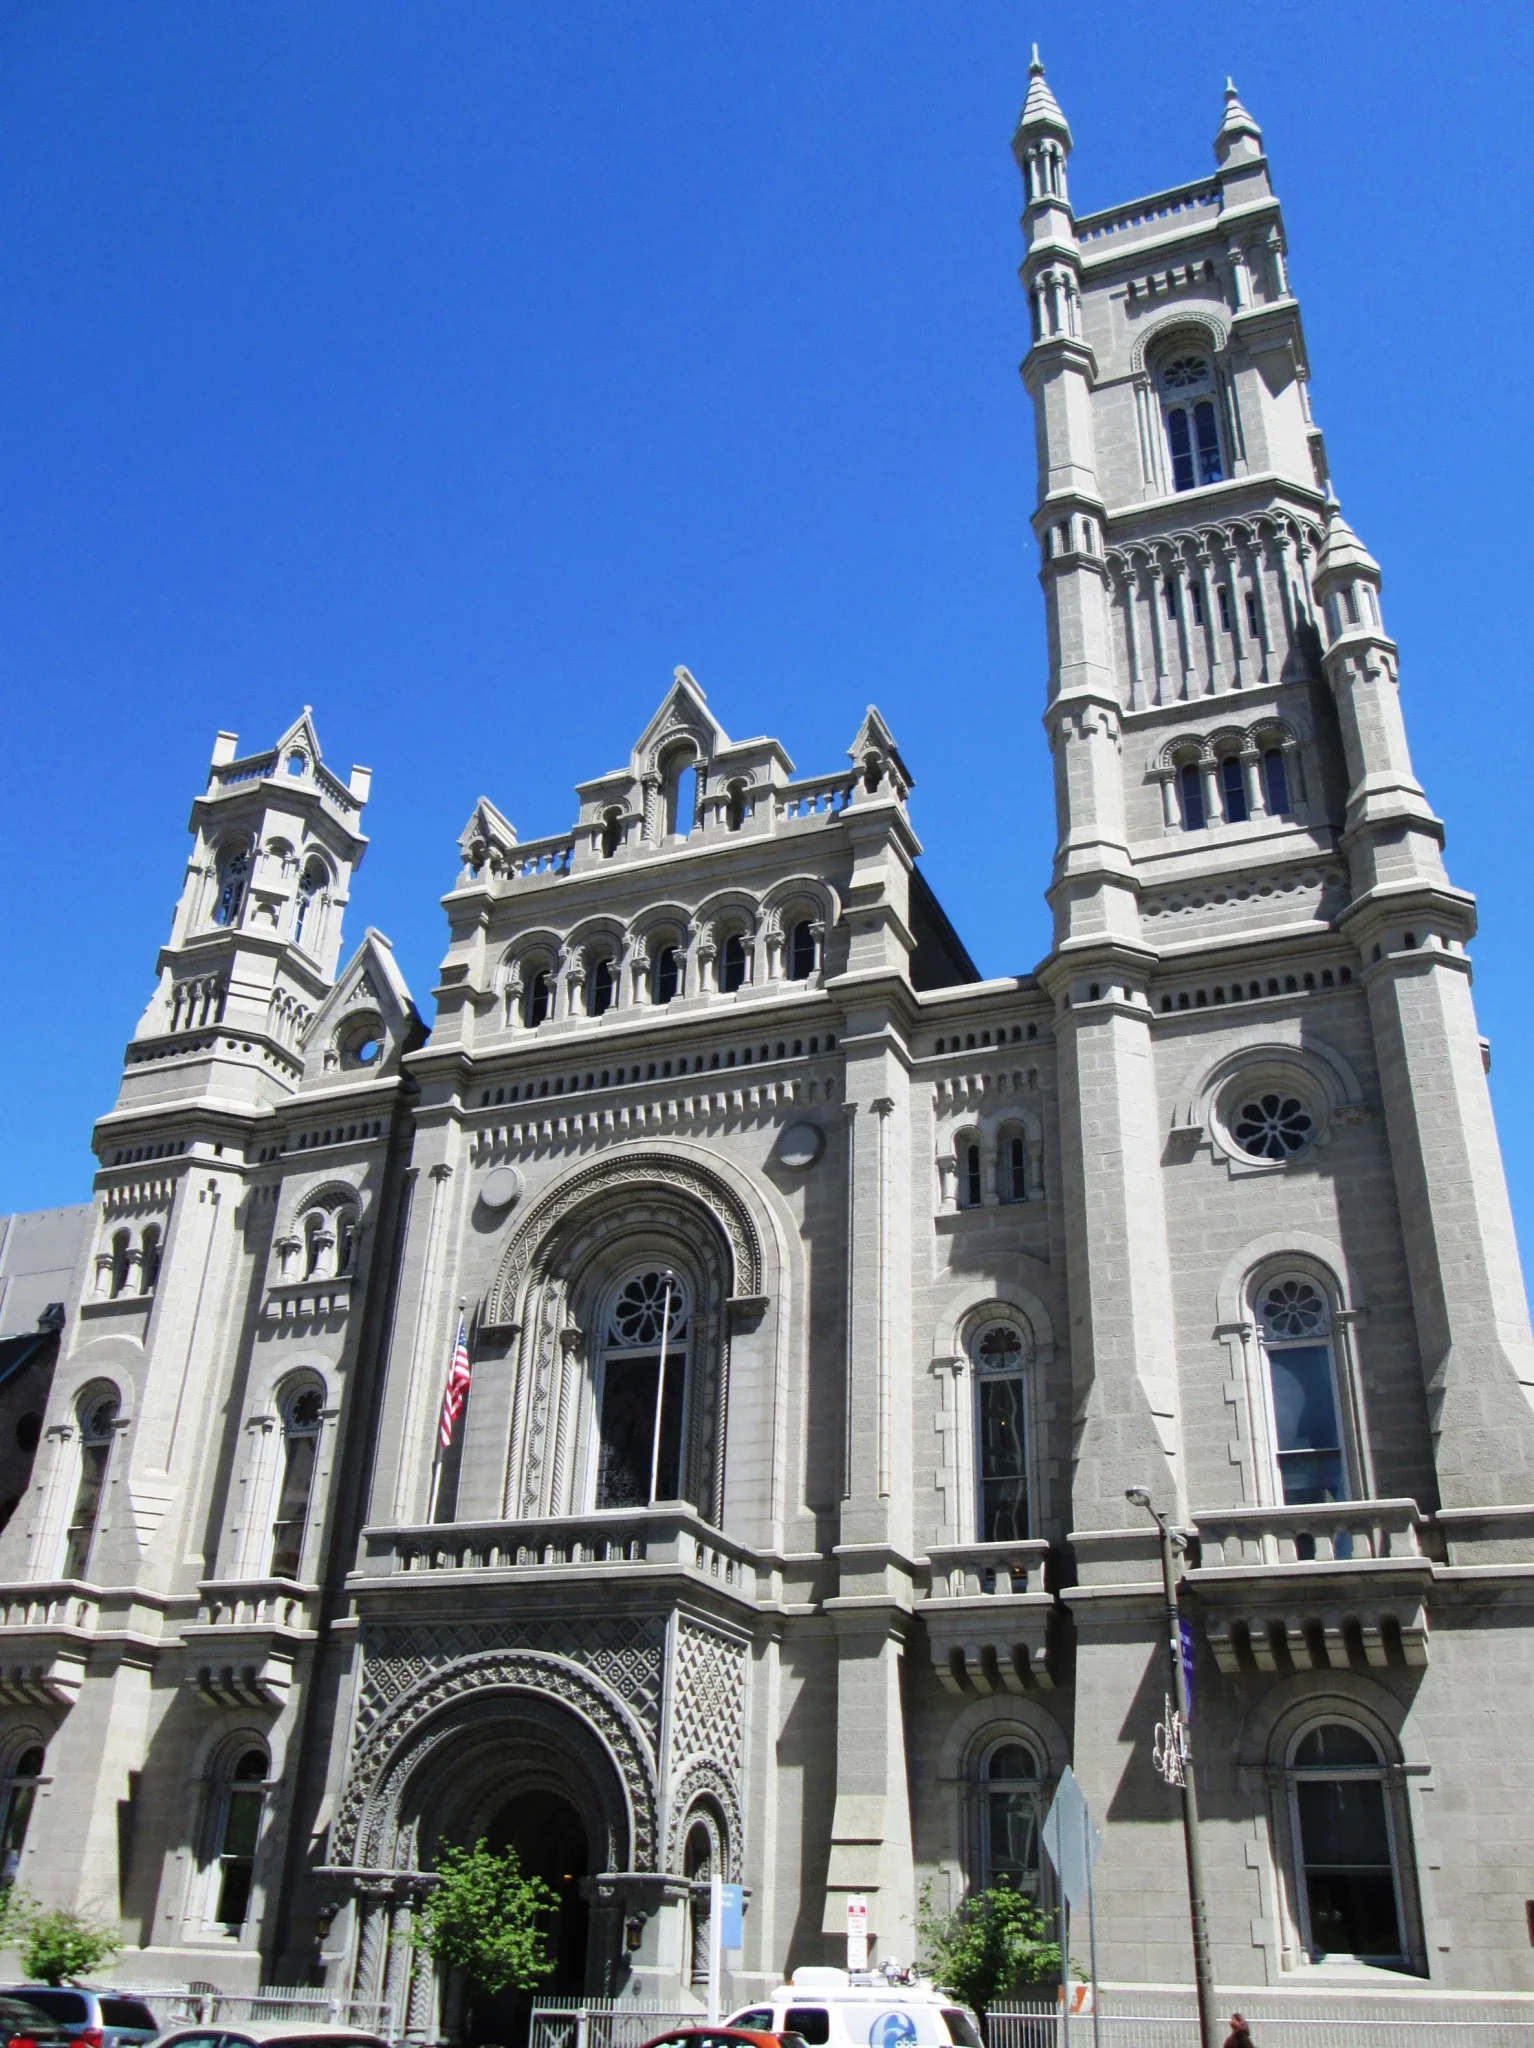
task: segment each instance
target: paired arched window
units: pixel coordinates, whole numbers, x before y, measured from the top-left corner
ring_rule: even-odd
[[[680,1484],[689,1345],[689,1303],[680,1278],[665,1268],[634,1273],[617,1292],[604,1333],[597,1394],[598,1432],[595,1507],[630,1508],[677,1497]]]
[[[653,1003],[663,1006],[675,1000],[682,991],[682,968],[679,948],[673,944],[663,944],[655,955],[651,971],[651,994]]]
[[[980,1843],[981,1883],[985,1888],[1002,1883],[1036,1899],[1040,1888],[1040,1834],[1043,1800],[1038,1760],[1028,1745],[1014,1738],[993,1743],[980,1759]]]
[[[1178,772],[1178,784],[1184,830],[1202,830],[1207,822],[1202,777],[1199,765],[1195,760],[1183,763]]]
[[[122,1229],[113,1234],[111,1249],[111,1284],[110,1288],[112,1299],[121,1296],[127,1289],[132,1260],[131,1234],[128,1230]]]
[[[317,947],[320,934],[320,900],[328,880],[328,875],[322,863],[312,859],[305,867],[298,886],[295,905],[293,933],[294,944],[306,946],[312,953]]]
[[[98,1526],[113,1444],[116,1436],[120,1402],[117,1392],[97,1390],[87,1395],[77,1412],[80,1435],[79,1473],[66,1541],[62,1575],[67,1579],[85,1578]]]
[[[300,1580],[323,1417],[323,1391],[317,1384],[307,1382],[290,1391],[281,1403],[283,1430],[283,1466],[277,1495],[269,1576]]]
[[[747,981],[749,959],[745,937],[741,932],[732,932],[724,939],[720,963],[720,986],[722,991],[728,993],[739,990]]]
[[[970,1352],[973,1367],[977,1536],[982,1543],[1026,1540],[1029,1532],[1025,1356],[1022,1334],[1012,1322],[994,1321],[981,1326],[971,1341]]]
[[[551,1018],[553,1006],[553,994],[551,973],[547,967],[537,966],[527,975],[522,992],[522,1022],[526,1028],[535,1028]]]
[[[217,864],[213,922],[220,927],[232,927],[238,923],[244,902],[250,867],[250,850],[247,841],[239,840],[220,848]]]
[[[807,980],[814,974],[816,967],[816,940],[813,922],[801,919],[792,926],[789,937],[788,954],[788,978],[797,981]]]
[[[1351,1722],[1327,1721],[1310,1727],[1292,1743],[1286,1772],[1302,1940],[1313,1961],[1331,1956],[1366,1958],[1374,1962],[1405,1961],[1401,1875],[1385,1764],[1373,1740]]]
[[[5,1783],[3,1817],[0,1823],[0,1889],[9,1889],[15,1882],[40,1779],[44,1769],[45,1752],[41,1745],[30,1744],[15,1756]]]
[[[264,1748],[253,1746],[236,1751],[228,1760],[227,1774],[218,1781],[215,1818],[216,1866],[212,1921],[234,1934],[244,1926],[249,1912],[256,1854],[266,1798],[269,1763]]]
[[[140,1292],[147,1294],[154,1290],[159,1275],[162,1253],[162,1235],[160,1225],[150,1223],[143,1231],[140,1243]]]
[[[1352,1498],[1343,1428],[1343,1406],[1330,1303],[1321,1282],[1302,1272],[1282,1275],[1264,1282],[1257,1294],[1257,1323],[1271,1401],[1274,1451],[1280,1496],[1286,1504],[1310,1504]]]
[[[1179,493],[1221,481],[1227,473],[1222,454],[1212,362],[1198,353],[1183,353],[1168,361],[1161,370],[1162,404],[1173,489]]]

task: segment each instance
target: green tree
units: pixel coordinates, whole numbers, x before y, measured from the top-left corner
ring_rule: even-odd
[[[413,1940],[438,1962],[450,1968],[462,1968],[480,1990],[493,1994],[510,1987],[528,1990],[553,1971],[554,1963],[547,1953],[545,1919],[558,1905],[557,1895],[541,1878],[523,1873],[515,1849],[492,1853],[483,1837],[470,1850],[439,1842],[436,1869],[437,1883],[413,1914]]]
[[[1003,1883],[969,1895],[952,1913],[942,1914],[933,1908],[930,1884],[922,1889],[916,1925],[923,1958],[936,1985],[982,2014],[997,2004],[1019,1996],[1038,1984],[1058,1984],[1062,1973],[1059,1942],[1048,1938],[1048,1923],[1039,1906],[1015,1888]]]
[[[123,1942],[111,1927],[66,1908],[43,1909],[25,1893],[7,1888],[0,1906],[0,1940],[19,1952],[27,1978],[56,1986],[92,1973],[121,1953]]]

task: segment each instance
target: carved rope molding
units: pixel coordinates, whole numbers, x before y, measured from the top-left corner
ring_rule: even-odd
[[[379,1721],[353,1754],[336,1827],[332,1861],[376,1868],[392,1868],[400,1804],[408,1782],[449,1731],[419,1734],[422,1725],[468,1699],[482,1705],[486,1689],[525,1692],[561,1703],[583,1720],[605,1748],[622,1784],[631,1824],[631,1867],[653,1871],[657,1848],[656,1799],[653,1772],[642,1736],[632,1718],[605,1686],[581,1669],[557,1657],[534,1651],[492,1651],[463,1660],[407,1692]]]
[[[642,1184],[663,1187],[694,1200],[714,1215],[730,1246],[734,1270],[734,1293],[752,1297],[762,1293],[762,1249],[756,1229],[745,1207],[720,1178],[702,1166],[667,1154],[639,1153],[595,1164],[561,1182],[528,1211],[510,1242],[486,1302],[485,1323],[496,1328],[516,1321],[518,1298],[524,1278],[536,1257],[543,1266],[552,1255],[555,1228],[571,1210],[608,1193]]]

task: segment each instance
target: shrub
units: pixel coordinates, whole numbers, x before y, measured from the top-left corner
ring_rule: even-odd
[[[936,1984],[981,2014],[1039,1984],[1059,1983],[1062,1974],[1059,1942],[1048,1938],[1048,1922],[1036,1903],[1010,1885],[1000,1884],[970,1895],[952,1913],[940,1914],[933,1909],[930,1884],[923,1887],[916,1928],[925,1962]]]

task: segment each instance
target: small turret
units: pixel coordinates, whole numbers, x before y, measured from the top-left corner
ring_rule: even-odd
[[[1335,497],[1329,497],[1326,530],[1314,578],[1315,593],[1325,612],[1331,643],[1356,628],[1382,636],[1383,628],[1378,598],[1382,580],[1380,568],[1343,517]]]
[[[1214,141],[1216,160],[1222,168],[1233,162],[1252,160],[1262,155],[1262,133],[1257,123],[1241,103],[1233,79],[1227,77],[1224,93],[1225,107],[1222,121]]]
[[[1065,163],[1073,144],[1069,126],[1045,78],[1037,44],[1033,45],[1029,72],[1029,84],[1011,146],[1024,180],[1026,207],[1068,200]]]

